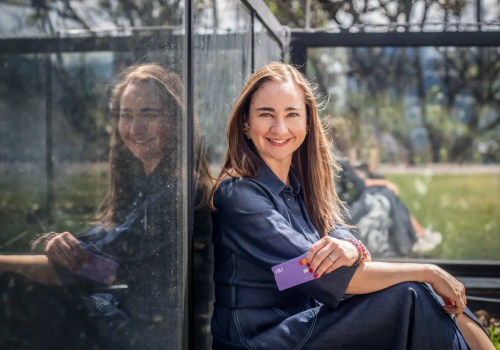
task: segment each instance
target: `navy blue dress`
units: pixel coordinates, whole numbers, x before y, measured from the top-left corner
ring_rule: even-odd
[[[311,245],[321,239],[306,211],[300,184],[292,169],[289,174],[291,186],[286,186],[265,164],[261,164],[257,179],[235,178],[224,181],[217,190],[214,200],[216,210],[213,214],[213,237],[215,260],[214,280],[216,287],[216,297],[212,322],[213,350],[244,349],[301,350],[310,349],[389,349],[393,350],[468,349],[455,321],[441,310],[442,301],[427,285],[418,283],[402,283],[375,293],[351,296],[344,294],[357,267],[342,267],[318,279],[280,292],[277,288],[271,267],[296,257],[308,251]],[[353,237],[348,229],[340,227],[329,234],[336,238]],[[475,319],[468,309],[467,314]]]
[[[179,210],[177,206],[177,200],[180,181],[178,177],[161,174],[164,166],[160,165],[148,176],[139,181],[134,191],[134,199],[123,222],[109,226],[99,225],[84,235],[76,237],[84,250],[120,263],[115,285],[123,284],[128,286],[125,291],[104,290],[104,286],[72,273],[60,265],[54,264],[60,278],[64,285],[73,287],[84,300],[89,317],[96,325],[101,337],[100,342],[123,346],[140,343],[143,349],[152,349],[179,339],[178,333],[182,315],[177,310],[184,301],[183,286],[181,270],[175,269],[183,250],[183,237],[179,236],[178,229]]]

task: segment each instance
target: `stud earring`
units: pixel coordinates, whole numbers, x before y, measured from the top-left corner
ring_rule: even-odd
[[[249,122],[245,122],[243,128],[243,130],[248,139],[251,139],[250,132],[250,127],[248,123]]]

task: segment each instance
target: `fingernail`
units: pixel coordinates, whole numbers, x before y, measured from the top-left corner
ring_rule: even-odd
[[[312,268],[309,269],[310,273],[313,273],[314,272]]]
[[[320,277],[319,276],[318,273],[315,273],[314,275],[314,279],[315,277],[316,279]]]
[[[307,263],[307,266],[310,267],[310,265],[311,264]]]

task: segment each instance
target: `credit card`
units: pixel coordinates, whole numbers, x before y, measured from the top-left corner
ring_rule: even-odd
[[[293,259],[279,265],[277,265],[271,268],[274,274],[275,279],[279,290],[281,291],[295,286],[315,279],[314,274],[310,272],[306,261],[307,253],[306,253],[294,259]]]
[[[106,285],[111,285],[114,283],[119,265],[119,264],[113,261],[85,251],[86,256],[85,260],[81,267],[74,272],[74,273]]]

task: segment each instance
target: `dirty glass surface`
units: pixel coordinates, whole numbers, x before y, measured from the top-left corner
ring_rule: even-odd
[[[369,246],[376,257],[402,257],[462,260],[498,260],[500,255],[500,115],[497,108],[500,96],[499,47],[469,47],[339,48],[316,48],[308,50],[307,77],[318,84],[318,94],[330,97],[321,115],[331,131],[329,135],[338,156],[352,171],[347,175],[353,181],[347,181],[343,194],[349,205],[353,223],[358,225],[360,238]],[[430,242],[413,245],[422,236]],[[354,177],[363,179],[364,186],[359,186]],[[396,217],[391,215],[391,210],[399,213]]]
[[[194,176],[196,183],[197,207],[194,212],[193,283],[194,333],[194,345],[196,349],[211,349],[210,324],[214,299],[213,272],[213,246],[211,242],[211,213],[202,199],[206,189],[211,187],[212,181],[209,175],[216,177],[222,164],[227,146],[225,131],[229,114],[246,80],[251,75],[251,16],[249,10],[237,0],[222,2],[215,2],[199,11],[195,17],[195,33],[194,50],[195,68],[194,72],[195,116],[195,156],[197,163]]]
[[[137,7],[133,2],[90,1],[86,2],[12,2],[0,4],[0,335],[0,349],[134,349],[181,348],[184,333],[185,285],[187,245],[186,143],[185,114],[186,48],[184,28],[184,2],[150,0]]]
[[[283,61],[283,55],[281,47],[279,43],[272,34],[256,16],[254,23],[254,29],[255,61],[255,70],[261,67],[270,62],[277,61]]]

